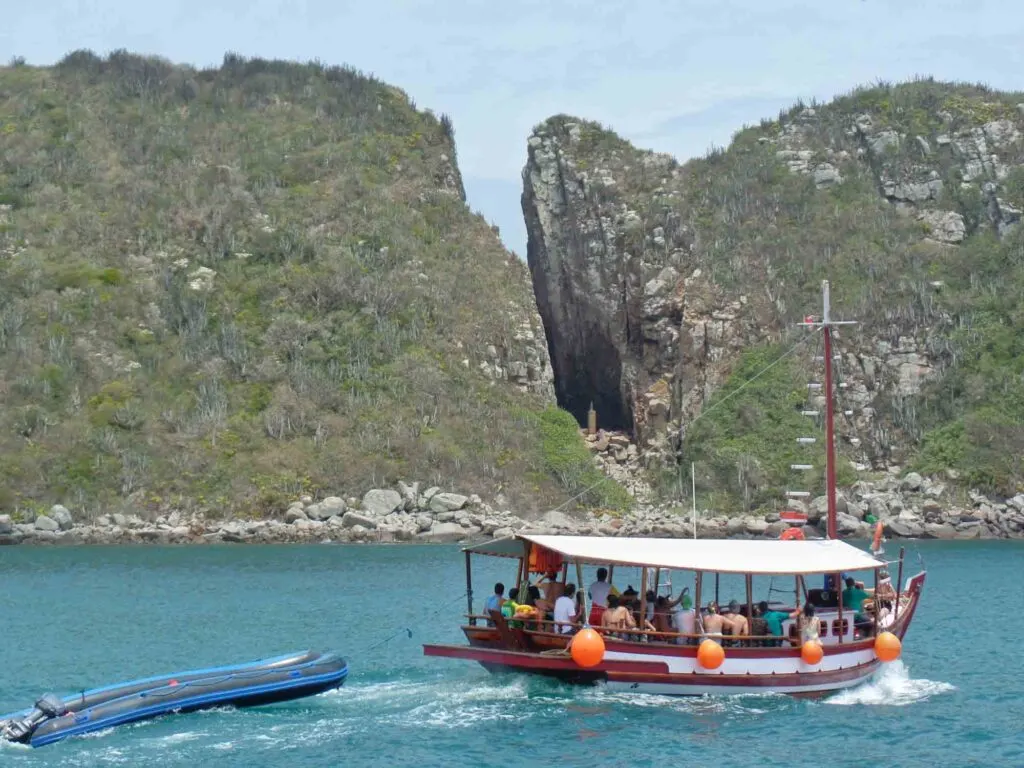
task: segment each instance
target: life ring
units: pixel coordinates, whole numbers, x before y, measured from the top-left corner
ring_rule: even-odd
[[[883,524],[880,520],[876,525],[872,543],[872,552],[879,552],[881,549],[883,530]]]
[[[796,527],[791,527],[781,532],[780,537],[781,540],[804,540],[805,536],[802,530]]]

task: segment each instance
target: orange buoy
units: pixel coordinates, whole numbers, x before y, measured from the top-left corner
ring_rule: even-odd
[[[874,648],[876,656],[883,662],[890,662],[895,660],[901,655],[901,641],[895,634],[886,631],[879,634],[876,638]]]
[[[821,662],[823,655],[823,648],[820,642],[814,640],[810,640],[803,643],[801,647],[801,657],[804,662],[809,665],[815,665]]]
[[[713,640],[707,639],[701,642],[698,648],[697,657],[698,662],[703,668],[711,670],[716,669],[723,663],[725,656],[725,652],[721,645]]]
[[[782,532],[780,535],[780,540],[804,540],[805,536],[801,528],[791,527]]]
[[[873,538],[871,550],[873,552],[877,552],[880,550],[881,546],[883,530],[883,524],[880,520],[876,526]]]
[[[573,659],[579,666],[589,668],[600,664],[603,659],[605,651],[605,646],[602,636],[592,628],[586,627],[574,636],[571,642],[570,652]]]

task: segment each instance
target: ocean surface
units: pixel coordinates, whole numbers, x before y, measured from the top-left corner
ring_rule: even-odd
[[[466,609],[464,559],[457,546],[237,546],[174,548],[0,548],[0,714],[28,707],[44,691],[61,693],[190,668],[241,662],[308,648],[340,650],[349,659],[350,675],[343,689],[305,700],[259,708],[178,715],[36,748],[0,744],[0,766],[245,766],[249,768],[364,765],[417,766],[676,766],[769,765],[1024,766],[1024,611],[1024,545],[1017,542],[907,542],[910,567],[922,556],[929,573],[922,604],[907,638],[902,660],[888,666],[873,682],[823,700],[808,701],[770,695],[695,699],[619,695],[513,675],[491,676],[475,663],[423,657],[422,642],[461,642],[458,626]],[[474,557],[475,604],[479,607],[497,579],[513,582],[512,562]],[[616,586],[640,585],[635,569],[616,569]]]

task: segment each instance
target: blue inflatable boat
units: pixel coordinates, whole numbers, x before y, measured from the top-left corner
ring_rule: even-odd
[[[0,716],[0,739],[38,747],[70,737],[172,713],[187,712],[218,706],[248,707],[285,701],[309,696],[340,687],[349,673],[346,661],[336,654],[306,651],[244,664],[197,670],[127,682],[62,697],[46,693],[31,709]]]

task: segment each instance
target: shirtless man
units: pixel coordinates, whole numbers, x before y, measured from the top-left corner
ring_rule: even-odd
[[[556,571],[552,571],[547,574],[547,581],[538,583],[538,586],[542,583],[544,584],[544,597],[536,602],[536,607],[543,613],[553,612],[556,602],[563,594],[565,586],[557,581],[558,575]]]
[[[712,600],[708,605],[707,614],[701,617],[701,621],[705,638],[713,640],[721,645],[725,623],[725,619],[719,614],[717,604]]]
[[[733,636],[745,636],[749,635],[749,623],[746,617],[742,616],[739,612],[739,605],[736,600],[732,600],[729,604],[726,610],[722,612],[722,617],[724,621],[730,629]]]

